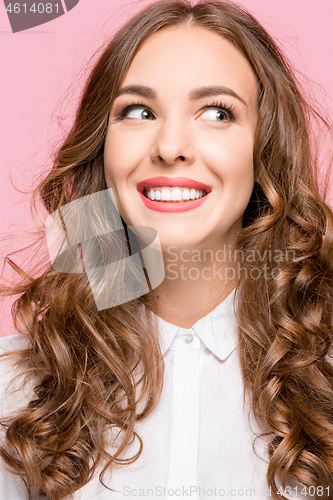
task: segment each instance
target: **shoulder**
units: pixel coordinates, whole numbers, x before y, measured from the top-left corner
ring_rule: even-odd
[[[25,384],[24,370],[18,362],[20,357],[14,355],[10,356],[4,355],[9,352],[18,352],[29,347],[29,343],[25,335],[20,333],[0,338],[0,418],[12,414],[15,410],[23,407],[31,400],[32,390],[31,384]]]
[[[2,354],[7,351],[12,350],[18,350],[22,348],[25,348],[28,344],[28,342],[25,336],[21,333],[16,333],[18,334],[9,335],[0,337],[0,354]]]
[[[20,376],[26,371],[18,364],[19,356],[1,356],[9,352],[18,352],[29,347],[29,342],[25,335],[19,333],[10,336],[0,337],[0,422],[4,423],[4,426],[0,425],[0,443],[5,440],[6,422],[6,417],[10,418],[15,416],[33,399],[34,387],[31,382],[27,382],[24,376]],[[28,492],[22,480],[6,470],[3,460],[0,458],[0,498],[4,500],[13,500],[15,499],[28,500]]]
[[[16,334],[2,337],[0,337],[0,384],[12,374],[12,371],[15,371],[16,364],[18,360],[18,356],[7,356],[6,354],[10,352],[17,352],[28,347],[28,341],[24,335],[20,333]]]

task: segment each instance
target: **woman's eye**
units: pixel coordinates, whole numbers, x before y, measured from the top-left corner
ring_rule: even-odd
[[[118,121],[125,118],[137,120],[154,120],[155,116],[146,106],[132,103],[134,104],[127,106],[117,114]],[[235,120],[232,110],[221,106],[211,106],[206,108],[200,116],[211,121],[222,122],[231,122]]]
[[[134,119],[151,119],[148,117],[153,117],[153,114],[146,108],[141,107],[137,107],[137,108],[132,109],[124,113],[124,117]]]
[[[214,121],[219,121],[221,122],[228,121],[232,118],[231,117],[228,111],[216,108],[212,108],[205,111],[201,114],[201,117],[206,115],[206,119]]]

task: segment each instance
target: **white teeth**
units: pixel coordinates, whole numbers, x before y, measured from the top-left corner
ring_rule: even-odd
[[[169,189],[163,188],[161,192],[161,201],[170,201],[171,199],[171,193]],[[152,189],[152,193],[154,192]]]
[[[174,201],[180,201],[184,198],[183,197],[181,189],[177,188],[175,188],[171,193],[171,200]]]
[[[190,198],[190,193],[188,189],[185,189],[183,192],[183,200],[189,200]]]
[[[166,187],[162,187],[158,189],[156,188],[146,188],[145,191],[146,197],[152,200],[156,201],[179,202],[198,199],[206,195],[206,190],[201,190],[182,188],[177,187],[170,189]]]
[[[159,201],[160,199],[161,201],[161,195],[160,191],[156,190],[155,193],[155,200]]]

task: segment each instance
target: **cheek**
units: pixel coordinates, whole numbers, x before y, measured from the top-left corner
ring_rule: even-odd
[[[117,134],[111,136],[107,136],[105,143],[104,154],[104,168],[107,185],[112,184],[116,185],[124,179],[128,174],[128,167],[131,163],[131,157],[130,148],[119,138],[121,140],[117,140]]]
[[[107,173],[122,177],[127,175],[139,165],[141,161],[147,154],[148,145],[141,134],[130,131],[126,132],[109,129],[105,142],[104,159],[105,172]]]
[[[214,140],[203,143],[204,160],[211,170],[217,174],[224,183],[237,183],[239,187],[242,185],[246,188],[247,184],[252,184],[254,175],[253,170],[253,138],[251,134],[245,134],[241,135],[237,134],[227,134]]]

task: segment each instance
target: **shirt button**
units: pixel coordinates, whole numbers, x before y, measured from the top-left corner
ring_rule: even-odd
[[[185,336],[184,339],[183,339],[186,344],[188,344],[192,342],[193,340],[193,335],[189,334]]]

